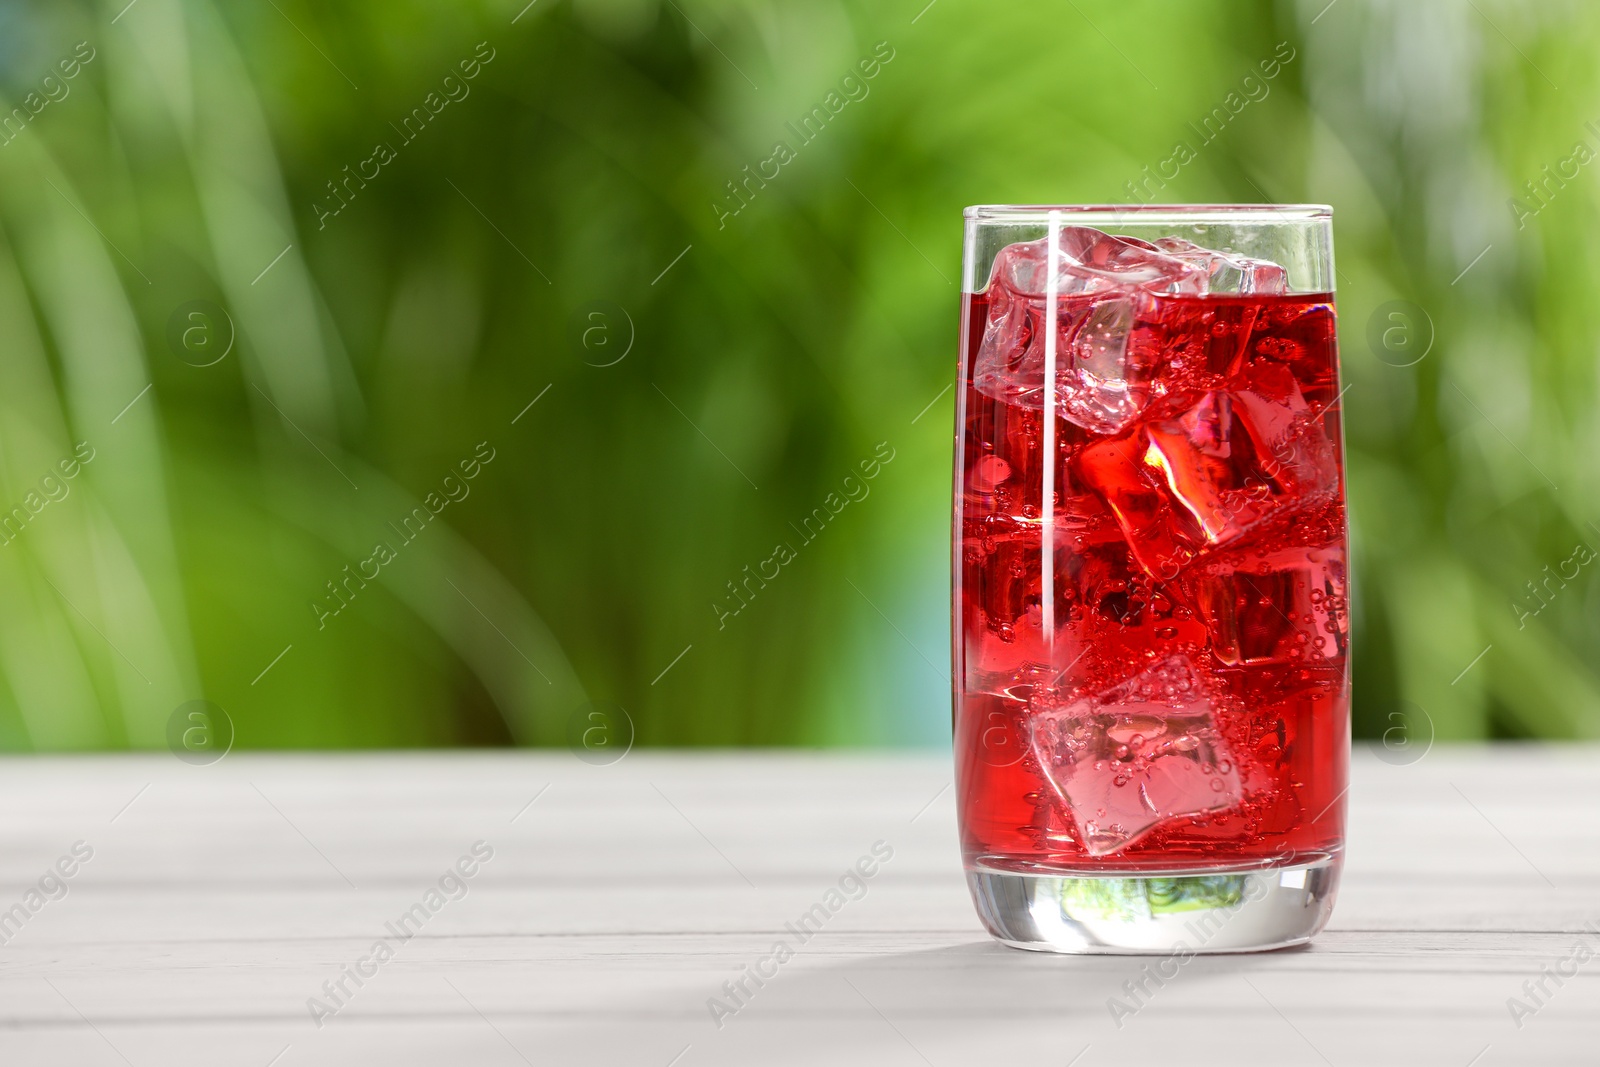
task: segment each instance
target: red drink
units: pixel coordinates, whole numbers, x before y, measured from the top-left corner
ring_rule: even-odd
[[[1282,267],[1169,239],[1146,243],[1069,225],[1052,257],[1046,239],[1000,249],[988,287],[965,297],[957,481],[955,738],[964,856],[968,870],[1068,876],[1210,873],[1336,862],[1342,843],[1348,736],[1348,587],[1337,353],[1331,292],[1289,293]]]

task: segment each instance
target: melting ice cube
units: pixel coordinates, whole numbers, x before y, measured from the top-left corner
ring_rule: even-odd
[[[1206,249],[1180,238],[1169,237],[1155,240],[1154,247],[1169,255],[1205,272],[1205,292],[1213,294],[1280,294],[1288,291],[1286,270],[1278,264],[1229,252]]]
[[[1052,384],[1062,417],[1097,433],[1115,433],[1129,424],[1144,407],[1156,368],[1151,346],[1139,344],[1140,319],[1151,311],[1155,294],[1204,293],[1208,267],[1167,254],[1146,242],[1112,236],[1087,227],[1065,227],[1059,232],[1056,319],[1057,380]],[[974,367],[974,385],[989,396],[1036,409],[1044,408],[1047,314],[1048,238],[1044,239],[1005,247],[997,256],[989,287],[989,317]]]
[[[1286,292],[1286,272],[1275,263],[1203,248],[1176,237],[1151,242],[1110,235],[1089,227],[1060,228],[1057,244],[1056,381],[1051,384],[1062,417],[1086,429],[1103,434],[1118,433],[1130,425],[1147,404],[1164,342],[1159,297],[1216,293],[1258,294]],[[1039,409],[1044,406],[1045,335],[1049,327],[1045,298],[1048,291],[1049,238],[1007,246],[997,255],[988,288],[989,316],[974,367],[974,385],[983,393],[1011,403]],[[1249,333],[1249,322],[1230,332],[1235,354]]]
[[[1117,686],[1049,707],[1036,697],[1029,721],[1032,747],[1041,769],[1074,817],[1090,855],[1105,856],[1129,846],[1166,821],[1234,808],[1242,801],[1239,773],[1212,716],[1217,699],[1186,655],[1174,655],[1158,662]]]
[[[1092,227],[1064,226],[1059,229],[1057,290],[1063,296],[1100,293],[1109,290],[1125,293],[1137,288],[1152,293],[1203,295],[1210,268],[1209,264],[1171,254],[1152,244],[1133,238],[1112,236]],[[1042,299],[1048,291],[1048,237],[1034,241],[1009,245],[998,253],[990,279],[1021,295]]]
[[[1196,580],[1197,599],[1208,629],[1211,649],[1220,661],[1233,667],[1300,662],[1311,664],[1344,656],[1348,643],[1348,605],[1343,547],[1334,545],[1317,548],[1297,548],[1278,551],[1236,566],[1218,566]]]
[[[1174,418],[1144,423],[1123,436],[1087,445],[1074,462],[1083,480],[1103,498],[1116,517],[1136,559],[1152,576],[1169,580],[1198,556],[1232,543],[1269,519],[1278,519],[1330,499],[1339,486],[1333,447],[1314,411],[1308,407],[1290,371],[1276,365],[1261,372],[1252,388],[1210,392]]]

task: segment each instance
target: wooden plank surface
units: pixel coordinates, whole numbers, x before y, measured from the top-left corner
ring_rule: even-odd
[[[1589,747],[1439,747],[1407,766],[1357,754],[1348,867],[1332,925],[1309,949],[1191,961],[1137,1002],[1124,991],[1148,960],[1043,956],[992,945],[977,924],[960,871],[947,755],[632,753],[613,766],[590,766],[565,753],[232,756],[203,768],[160,755],[0,760],[0,1064],[287,1067],[328,1064],[815,1064],[1126,1063],[1471,1064],[1600,1063],[1600,749]],[[804,944],[784,927],[820,902],[875,844],[892,852]],[[739,1006],[722,988],[769,954],[783,936],[793,955]],[[383,940],[395,953],[335,999],[324,991]],[[404,941],[387,926],[420,903],[419,932]],[[1564,974],[1530,997],[1522,984],[1559,965]],[[1114,1019],[1110,996],[1139,1010]],[[714,1020],[711,997],[738,1010]]]

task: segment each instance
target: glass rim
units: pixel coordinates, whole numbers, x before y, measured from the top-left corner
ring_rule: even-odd
[[[965,208],[963,213],[965,220],[983,222],[1048,224],[1051,213],[1058,213],[1078,222],[1102,219],[1115,222],[1137,222],[1156,223],[1169,219],[1190,223],[1230,223],[1251,222],[1274,223],[1322,221],[1331,219],[1333,208],[1325,204],[1246,204],[1130,204],[1022,205],[1000,204],[972,205]]]

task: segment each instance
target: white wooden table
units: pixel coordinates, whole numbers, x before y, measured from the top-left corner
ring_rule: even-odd
[[[1600,748],[1436,748],[1415,764],[1393,767],[1364,754],[1355,762],[1349,866],[1332,926],[1307,950],[1190,960],[1118,1028],[1106,1003],[1147,961],[1034,955],[990,944],[976,922],[958,866],[948,758],[922,755],[632,753],[614,766],[588,766],[567,753],[270,756],[234,754],[207,768],[159,755],[0,760],[4,845],[0,877],[0,1063],[238,1067],[368,1064],[605,1064],[688,1067],[704,1064],[1178,1064],[1594,1064],[1600,1061]],[[881,840],[894,854],[804,945],[785,931]],[[719,1027],[707,1003],[761,960],[781,935],[798,947]],[[397,947],[317,1025],[308,1004],[371,952],[380,938]],[[426,892],[480,840],[494,855],[441,894],[431,914]],[[1575,972],[1534,1003],[1522,986],[1556,965]],[[421,903],[420,933],[402,943],[385,925]],[[39,880],[61,860],[71,878]],[[1535,1010],[1513,1021],[1509,997]]]

